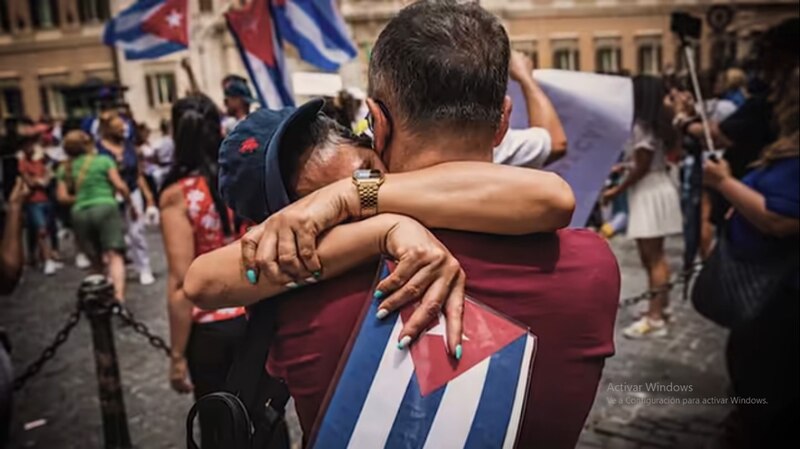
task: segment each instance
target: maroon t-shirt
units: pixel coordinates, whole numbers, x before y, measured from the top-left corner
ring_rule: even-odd
[[[620,278],[618,265],[606,242],[590,231],[571,229],[554,233],[511,237],[437,230],[436,234],[458,259],[467,275],[467,295],[530,327],[539,340],[519,446],[553,449],[574,448],[595,396],[605,359],[614,354],[613,332],[620,290]],[[277,336],[270,353],[269,369],[272,374],[285,379],[295,402],[300,421],[307,438],[313,426],[349,338],[359,319],[365,302],[371,298],[371,287],[378,265],[371,262],[341,277],[286,294],[280,299]]]

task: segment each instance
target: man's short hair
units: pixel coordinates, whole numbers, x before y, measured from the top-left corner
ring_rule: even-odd
[[[388,24],[378,38],[373,49],[369,69],[369,96],[386,104],[395,119],[414,129],[446,125],[485,125],[493,129],[499,124],[508,81],[508,66],[510,55],[509,40],[504,28],[497,18],[474,2],[458,2],[454,0],[423,0],[404,8]]]

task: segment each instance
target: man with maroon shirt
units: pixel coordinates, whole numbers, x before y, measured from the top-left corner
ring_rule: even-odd
[[[467,295],[530,327],[539,343],[518,447],[556,449],[574,447],[596,393],[605,359],[613,354],[613,330],[619,292],[619,268],[606,243],[589,231],[567,230],[552,234],[537,234],[513,237],[439,230],[436,235],[459,260],[467,276]],[[509,42],[503,27],[493,16],[475,4],[458,4],[454,1],[422,1],[403,10],[384,29],[374,47],[369,72],[369,100],[374,148],[392,172],[410,171],[450,161],[492,161],[492,149],[505,133],[511,103],[505,96],[508,72]],[[277,309],[277,333],[271,349],[268,366],[271,373],[286,380],[307,438],[312,429],[352,332],[356,327],[366,299],[382,295],[370,290],[377,266],[372,261],[345,275],[282,294]],[[303,182],[286,173],[294,189]]]

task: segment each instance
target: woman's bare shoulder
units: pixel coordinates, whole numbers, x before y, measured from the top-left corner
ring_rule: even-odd
[[[183,188],[179,181],[171,185],[162,191],[159,200],[159,205],[160,209],[185,208],[185,203],[184,199]]]

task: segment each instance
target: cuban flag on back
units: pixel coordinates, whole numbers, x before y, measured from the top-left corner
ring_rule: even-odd
[[[126,59],[130,60],[141,59],[154,59],[178,51],[186,49],[188,45],[188,7],[187,0],[139,0],[110,20],[105,27],[103,40],[106,45],[123,48]]]
[[[296,47],[300,55],[301,59],[325,71],[335,71],[339,69],[340,65],[354,58],[357,52],[347,33],[345,24],[336,7],[336,0],[273,0],[276,14],[276,21],[284,39]]]
[[[378,300],[372,300],[354,338],[349,354],[342,366],[311,440],[313,449],[378,448],[402,449],[493,448],[514,448],[524,410],[537,339],[526,328],[467,298],[464,311],[462,345],[464,349],[462,359],[457,362],[445,352],[445,326],[442,318],[428,329],[408,350],[399,350],[396,345],[403,322],[410,317],[415,305],[408,305],[398,313],[383,320],[376,319]],[[384,265],[381,278],[388,274],[388,268]]]
[[[288,71],[285,64],[280,33],[273,20],[274,14],[268,0],[252,0],[243,10],[231,10],[225,14],[226,21],[239,50],[244,64],[255,87],[261,106],[273,109],[278,109],[289,106],[294,106],[294,102],[289,90]]]

